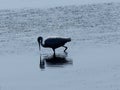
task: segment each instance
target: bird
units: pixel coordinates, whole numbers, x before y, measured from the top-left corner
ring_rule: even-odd
[[[44,40],[44,44],[43,41],[43,37],[41,36],[40,35],[37,39],[39,46],[39,51],[41,49],[40,46],[40,45],[45,48],[52,48],[52,49],[55,55],[55,49],[60,47],[64,47],[65,48],[64,53],[67,49],[67,46],[65,46],[66,43],[71,41],[71,38],[61,37],[48,37],[48,38]]]

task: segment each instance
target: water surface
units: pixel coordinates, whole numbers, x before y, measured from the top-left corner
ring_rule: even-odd
[[[0,13],[0,86],[1,90],[38,90],[42,89],[49,90],[87,90],[89,89],[94,90],[116,90],[120,89],[120,80],[119,73],[120,66],[119,62],[120,56],[119,57],[120,49],[120,22],[119,18],[120,14],[120,5],[112,3],[104,4],[91,5],[75,6],[71,6],[59,7],[47,9],[31,9],[9,10],[1,10]],[[64,48],[60,48],[56,50],[56,56],[53,55],[52,49],[48,49],[44,48],[40,51],[38,46],[37,39],[38,36],[43,36],[44,39],[49,36],[54,36],[71,37],[72,41],[66,44],[68,47],[67,53],[64,53]]]

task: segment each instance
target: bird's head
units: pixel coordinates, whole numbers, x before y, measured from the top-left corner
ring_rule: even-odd
[[[41,36],[37,38],[37,39],[39,46],[39,51],[41,49],[40,46],[40,45],[42,42],[43,38]]]
[[[37,38],[38,43],[39,42],[43,39],[40,35],[38,38]]]

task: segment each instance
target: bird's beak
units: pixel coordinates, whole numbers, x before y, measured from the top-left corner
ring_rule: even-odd
[[[39,50],[41,50],[40,43],[40,41],[38,41],[39,46]]]

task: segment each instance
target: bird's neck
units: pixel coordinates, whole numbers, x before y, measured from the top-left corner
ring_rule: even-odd
[[[43,40],[42,38],[40,41],[41,46],[44,47]]]

